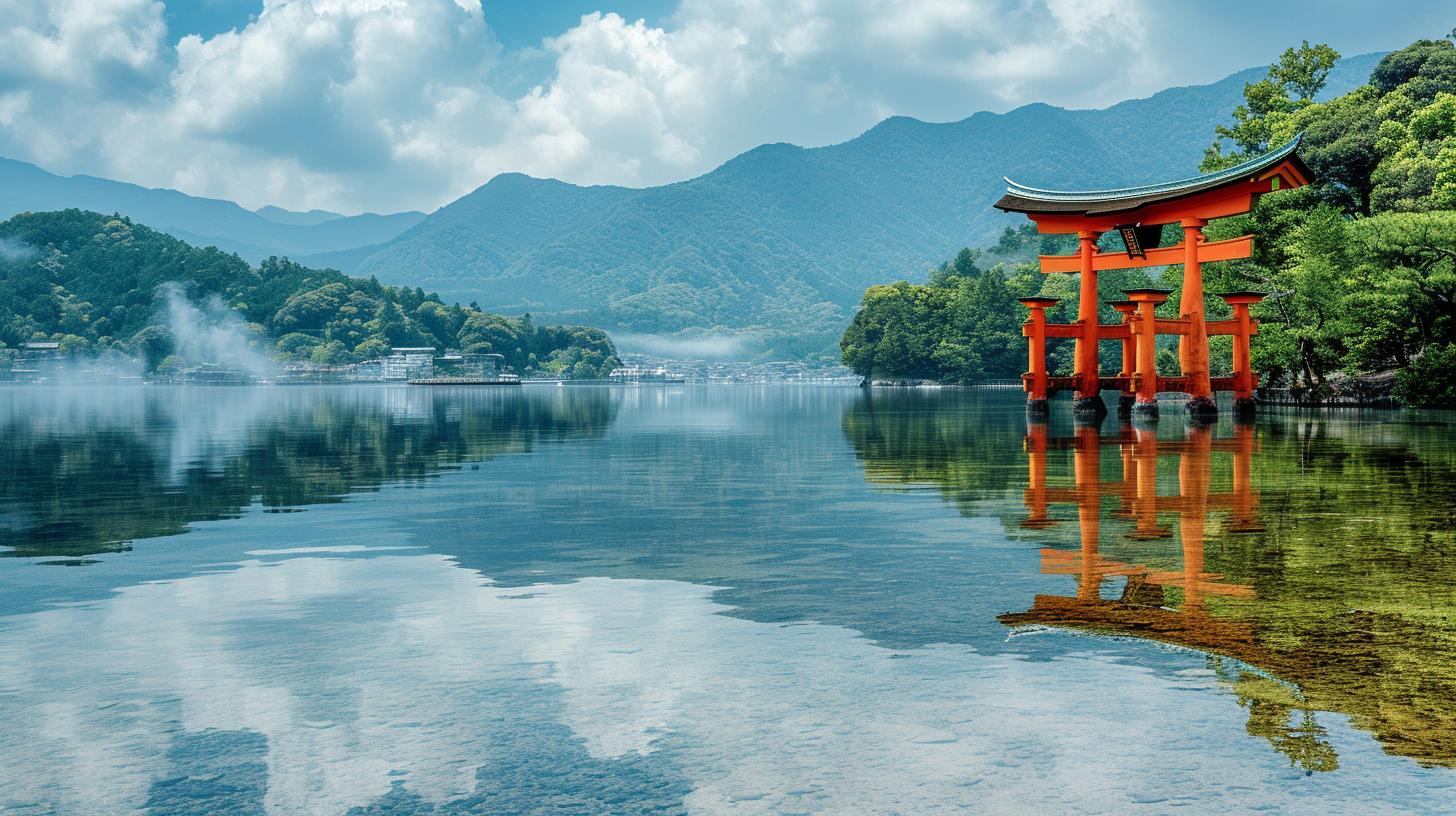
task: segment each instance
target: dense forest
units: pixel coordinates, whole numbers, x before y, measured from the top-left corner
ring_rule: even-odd
[[[515,371],[549,373],[574,378],[601,378],[619,362],[610,339],[600,330],[574,326],[535,326],[529,315],[516,319],[444,302],[436,295],[304,266],[286,259],[268,258],[254,268],[234,254],[191,245],[117,215],[108,216],[74,209],[56,212],[20,214],[0,224],[0,349],[35,340],[60,341],[63,353],[76,357],[115,350],[142,359],[152,369],[166,362],[176,347],[160,301],[164,292],[176,291],[197,304],[212,304],[239,316],[251,341],[280,359],[339,364],[386,356],[392,346],[426,346],[503,354]]]
[[[1212,222],[1206,232],[1210,241],[1253,233],[1256,251],[1251,259],[1210,264],[1205,268],[1205,291],[1256,289],[1270,294],[1254,311],[1262,326],[1254,345],[1254,364],[1269,384],[1282,385],[1315,400],[1334,392],[1355,375],[1394,371],[1394,394],[1411,405],[1449,406],[1456,402],[1456,45],[1449,39],[1420,41],[1380,59],[1366,85],[1323,102],[1317,98],[1339,55],[1326,45],[1290,47],[1260,81],[1248,83],[1228,125],[1219,127],[1200,170],[1218,170],[1303,135],[1299,153],[1316,175],[1314,185],[1262,199],[1251,214]],[[1065,298],[1050,318],[1071,321],[1077,287],[1075,276],[1036,274],[1034,254],[1069,251],[1063,236],[1037,236],[1029,226],[1007,232],[981,255],[966,252],[936,272],[928,285],[895,284],[871,288],[840,346],[846,363],[864,376],[962,382],[1019,376],[1025,358],[1000,352],[1007,332],[1021,345],[1016,297],[1034,294]],[[1171,266],[1150,276],[1140,269],[1102,275],[1099,284],[1104,302],[1131,285],[1181,285],[1181,267]],[[1054,369],[1067,372],[1071,357],[1063,342],[1049,352]],[[1215,373],[1228,366],[1227,339],[1214,338]],[[1211,319],[1227,316],[1227,307],[1215,297],[1206,305]],[[1160,369],[1173,364],[1171,353],[1160,353]],[[1104,248],[1111,248],[1117,237],[1104,235]],[[1103,360],[1115,359],[1112,348],[1103,348]],[[1165,228],[1164,245],[1178,237]],[[1106,323],[1116,316],[1104,307]]]
[[[963,383],[986,379],[1019,377],[1026,363],[1025,341],[1021,337],[1022,314],[1015,299],[1035,292],[1042,282],[1033,265],[1013,266],[1009,279],[1004,263],[982,268],[978,252],[965,248],[953,259],[932,272],[929,284],[919,285],[901,282],[872,287],[865,293],[863,306],[840,342],[845,364],[863,376],[902,379],[924,379],[950,383]]]

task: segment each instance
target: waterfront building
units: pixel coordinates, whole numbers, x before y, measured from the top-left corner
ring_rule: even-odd
[[[662,384],[669,383],[684,383],[684,377],[669,373],[666,368],[645,368],[628,366],[613,369],[609,374],[609,379],[614,382],[627,384],[638,383]]]
[[[472,352],[462,354],[461,369],[469,373],[484,377],[497,377],[507,370],[504,356],[500,354]]]
[[[352,366],[349,379],[356,382],[379,382],[384,380],[384,364],[381,359],[363,361]]]
[[[10,361],[10,378],[24,381],[43,377],[59,366],[61,360],[60,343],[52,341],[23,342]]]
[[[447,350],[434,360],[437,369],[443,369],[444,373],[453,375],[491,378],[499,375],[507,370],[504,356],[496,353],[470,352],[463,352],[456,350]]]
[[[382,361],[383,366],[382,377],[383,381],[405,381],[412,378],[427,377],[433,374],[435,347],[395,347],[391,349],[391,354]]]

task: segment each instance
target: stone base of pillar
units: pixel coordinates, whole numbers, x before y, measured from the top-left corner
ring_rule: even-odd
[[[1190,397],[1186,405],[1187,411],[1190,416],[1205,418],[1216,417],[1218,413],[1218,409],[1215,399],[1210,396],[1202,396],[1200,397]]]
[[[1134,396],[1129,394],[1120,394],[1118,402],[1117,413],[1120,418],[1126,418],[1131,416],[1136,401]]]
[[[1239,397],[1234,400],[1233,405],[1233,412],[1236,418],[1241,419],[1252,419],[1256,413],[1256,401],[1251,397]]]
[[[1074,416],[1083,417],[1092,417],[1101,418],[1106,416],[1108,412],[1105,404],[1100,395],[1084,397],[1076,397],[1073,402],[1073,410]]]
[[[1140,419],[1155,420],[1159,417],[1159,407],[1157,399],[1147,401],[1135,401],[1132,410],[1133,417]]]
[[[1026,413],[1028,417],[1043,419],[1049,416],[1049,402],[1045,399],[1028,399],[1026,403]]]

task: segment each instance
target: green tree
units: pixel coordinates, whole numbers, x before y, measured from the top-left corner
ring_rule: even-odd
[[[430,335],[431,345],[444,348],[453,344],[465,316],[437,301],[426,300],[414,309],[411,315],[414,323],[422,330]]]
[[[73,334],[65,334],[59,340],[59,351],[63,356],[72,357],[90,350],[91,344],[85,337]]]
[[[1287,48],[1282,54],[1278,62],[1271,66],[1269,74],[1271,79],[1281,87],[1291,89],[1300,101],[1311,101],[1326,83],[1329,74],[1340,57],[1339,53],[1327,44],[1312,45],[1305,39],[1300,46]]]
[[[1426,347],[1456,341],[1456,211],[1441,211],[1421,213],[1385,213],[1354,222],[1348,232],[1356,261],[1347,289],[1344,311],[1349,329],[1351,367],[1369,370],[1405,366]]]
[[[1284,331],[1294,340],[1299,353],[1298,366],[1310,386],[1322,384],[1330,372],[1338,368],[1343,356],[1347,324],[1343,321],[1342,294],[1345,288],[1341,276],[1349,266],[1346,225],[1343,215],[1333,207],[1321,205],[1293,232],[1292,263],[1284,278],[1289,287],[1287,292],[1276,293],[1276,297],[1286,300],[1290,318],[1283,325]]]
[[[955,258],[933,271],[928,286],[901,282],[869,289],[855,318],[840,340],[844,363],[862,376],[873,378],[928,379],[950,383],[966,383],[1019,376],[1024,366],[1025,351],[1020,329],[1024,314],[1015,298],[1032,292],[1042,276],[1031,266],[1010,268],[1013,273],[1008,280],[1006,266],[983,269],[976,264],[980,254],[972,250],[961,250]]]
[[[841,340],[841,350],[845,364],[864,377],[920,378],[937,379],[942,373],[941,364],[934,359],[934,352],[940,347],[943,334],[943,312],[949,291],[943,287],[919,286],[903,281],[871,288],[866,291],[861,308]]]
[[[341,341],[331,340],[320,344],[313,349],[310,356],[311,361],[317,364],[338,365],[354,361],[353,357]]]
[[[503,316],[477,312],[467,317],[462,326],[457,339],[459,347],[464,351],[504,354],[510,362],[520,345],[520,326],[519,322]]]
[[[142,359],[147,371],[155,371],[164,359],[174,353],[175,341],[170,331],[163,326],[146,326],[133,335],[129,343],[133,353]]]
[[[275,352],[279,357],[289,360],[305,360],[310,358],[314,349],[319,346],[322,342],[319,338],[300,333],[291,333],[283,336],[275,343]]]
[[[388,356],[391,352],[390,344],[385,339],[378,337],[369,337],[354,348],[354,354],[359,358],[365,360],[377,359]]]
[[[1324,85],[1330,71],[1339,57],[1339,53],[1326,44],[1312,46],[1306,40],[1300,46],[1286,49],[1278,61],[1270,66],[1264,79],[1244,85],[1245,102],[1232,110],[1233,124],[1216,126],[1217,139],[1206,151],[1202,168],[1206,172],[1230,166],[1272,148],[1279,140],[1276,136],[1281,124],[1297,111],[1313,104],[1313,98]],[[1234,151],[1226,154],[1222,145],[1225,139],[1233,144]]]
[[[348,286],[340,282],[334,282],[318,288],[290,296],[271,320],[272,329],[279,333],[304,332],[320,336],[328,323],[338,312],[348,295]]]
[[[957,281],[977,278],[983,273],[977,262],[981,254],[976,250],[964,247],[957,254],[953,260],[944,264],[932,271],[930,278],[930,285],[935,286],[946,287],[955,285]]]
[[[1372,72],[1369,84],[1382,96],[1403,88],[1410,97],[1421,103],[1428,101],[1441,91],[1456,91],[1456,45],[1449,39],[1437,40],[1419,40],[1406,47],[1386,55]]]
[[[1456,406],[1456,344],[1428,347],[1410,366],[1398,372],[1395,393],[1397,397],[1412,406],[1450,410]]]

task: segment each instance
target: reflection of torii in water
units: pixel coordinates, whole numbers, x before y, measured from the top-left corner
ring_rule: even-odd
[[[1252,587],[1220,583],[1222,576],[1202,571],[1206,515],[1212,509],[1230,509],[1229,531],[1261,531],[1257,516],[1257,500],[1250,483],[1253,442],[1252,427],[1240,425],[1231,440],[1214,440],[1208,427],[1189,427],[1187,440],[1160,443],[1153,429],[1125,427],[1119,439],[1123,469],[1123,479],[1113,482],[1101,480],[1101,437],[1096,427],[1080,427],[1069,440],[1048,440],[1045,424],[1032,424],[1027,435],[1030,477],[1026,497],[1029,516],[1021,525],[1035,530],[1059,523],[1048,516],[1048,504],[1076,503],[1081,537],[1080,552],[1046,548],[1041,551],[1042,573],[1079,575],[1078,599],[1098,601],[1102,579],[1115,576],[1140,577],[1143,584],[1181,587],[1185,594],[1183,612],[1201,610],[1204,594],[1252,597]],[[1146,567],[1109,561],[1098,554],[1101,503],[1104,496],[1119,497],[1122,507],[1115,515],[1136,520],[1135,530],[1129,535],[1136,539],[1168,538],[1171,534],[1157,526],[1158,513],[1179,513],[1184,565],[1182,572],[1150,571]],[[1074,488],[1049,488],[1046,483],[1046,457],[1050,445],[1073,447]],[[1214,450],[1234,454],[1233,492],[1224,494],[1209,493],[1210,455]],[[1157,496],[1156,463],[1159,454],[1179,453],[1179,496]]]
[[[1030,424],[1025,444],[1029,459],[1029,478],[1025,498],[1028,514],[1021,527],[1042,530],[1060,523],[1047,514],[1050,504],[1076,504],[1081,544],[1077,551],[1043,547],[1040,553],[1041,573],[1077,576],[1076,597],[1036,595],[1030,611],[1004,614],[998,619],[1009,625],[1038,624],[1096,630],[1159,640],[1273,669],[1284,661],[1257,642],[1253,625],[1215,618],[1206,611],[1205,597],[1254,598],[1253,587],[1223,582],[1223,576],[1204,571],[1204,546],[1207,518],[1211,511],[1228,511],[1227,533],[1263,531],[1258,512],[1258,497],[1251,487],[1251,465],[1255,444],[1252,425],[1236,424],[1233,438],[1214,440],[1210,426],[1190,426],[1183,441],[1158,441],[1155,429],[1124,426],[1117,440],[1121,453],[1122,479],[1108,482],[1101,478],[1102,437],[1096,426],[1080,426],[1072,438],[1048,439],[1046,424]],[[1099,552],[1101,508],[1104,497],[1117,497],[1121,507],[1111,515],[1135,522],[1129,538],[1140,540],[1171,538],[1173,533],[1158,526],[1158,514],[1178,513],[1183,569],[1160,571],[1104,558]],[[1336,766],[1333,750],[1319,738],[1322,733],[1307,710],[1300,726],[1287,728],[1288,708],[1271,713],[1270,704],[1249,698],[1249,733],[1261,736],[1309,770],[1331,770]],[[1074,487],[1054,488],[1047,486],[1047,450],[1064,447],[1073,449]],[[1159,454],[1177,454],[1179,491],[1177,496],[1158,496],[1156,470]],[[1211,453],[1232,453],[1232,492],[1210,493]],[[1114,576],[1127,579],[1121,599],[1102,599],[1103,581]],[[1180,587],[1184,600],[1177,611],[1164,606],[1162,587]]]

